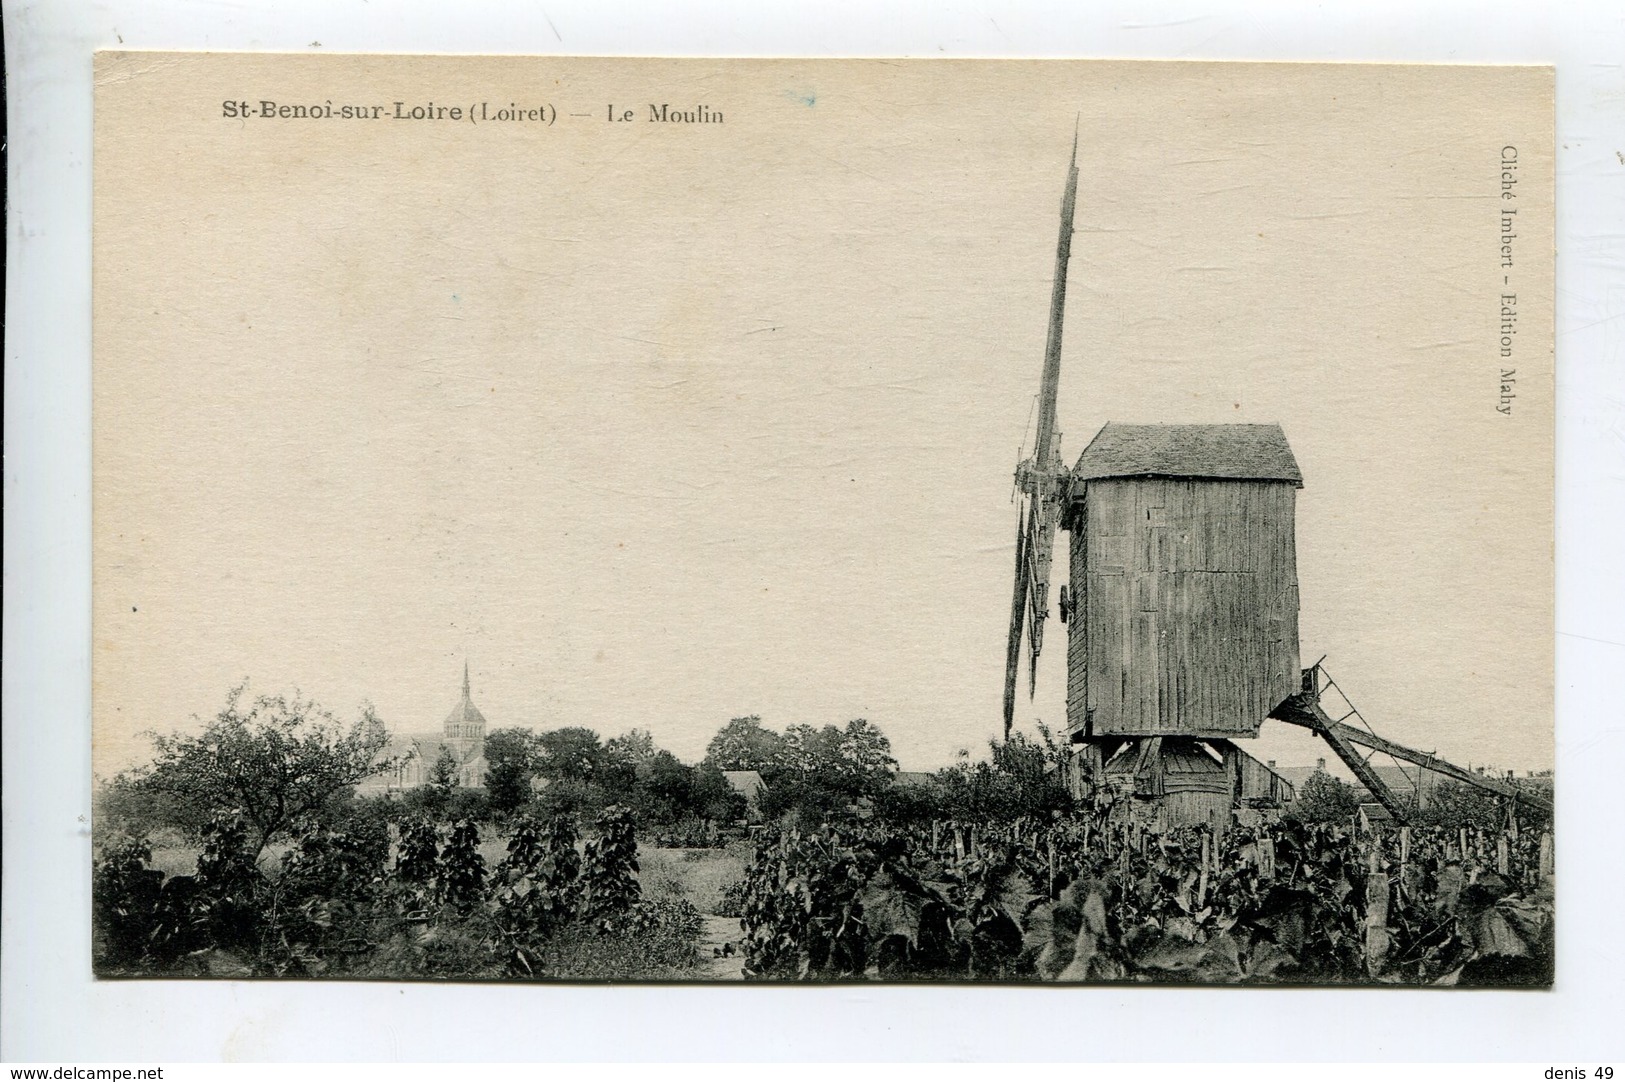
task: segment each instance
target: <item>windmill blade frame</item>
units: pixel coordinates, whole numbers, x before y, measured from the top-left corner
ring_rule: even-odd
[[[1004,737],[1008,739],[1012,728],[1023,631],[1029,642],[1029,698],[1036,697],[1037,663],[1042,650],[1044,623],[1048,616],[1049,580],[1055,537],[1060,522],[1067,472],[1061,461],[1055,423],[1067,280],[1078,181],[1076,129],[1063,198],[1050,312],[1037,415],[1037,432],[1032,456],[1018,465],[1015,482],[1025,497],[1024,514],[1018,524],[1015,583],[1008,642],[1004,711]]]
[[[1013,721],[1023,630],[1027,617],[1028,597],[1027,541],[1028,537],[1027,514],[1018,514],[1016,545],[1016,561],[1012,610],[1009,631],[1003,717],[1004,738],[1008,740]]]

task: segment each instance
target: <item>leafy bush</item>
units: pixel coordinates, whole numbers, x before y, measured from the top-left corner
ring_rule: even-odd
[[[714,822],[691,817],[672,823],[664,828],[653,832],[653,841],[661,848],[677,848],[696,849],[724,847],[733,835],[717,828]]]
[[[572,779],[554,780],[537,793],[529,808],[529,813],[539,818],[567,816],[579,822],[591,821],[607,806],[613,803],[596,784]]]
[[[423,912],[437,905],[437,881],[439,866],[438,832],[428,819],[415,819],[404,825],[396,857],[393,891],[398,909],[404,912]]]
[[[703,915],[686,899],[669,899],[657,901],[643,900],[636,903],[608,922],[607,934],[622,936],[641,936],[668,935],[691,941],[699,935],[703,928]]]
[[[92,911],[93,935],[99,947],[98,955],[101,966],[116,968],[136,965],[148,959],[157,925],[157,910],[164,880],[163,872],[148,868],[152,855],[150,845],[143,839],[121,838],[108,845],[93,869]]]
[[[718,916],[737,918],[743,916],[745,910],[747,889],[747,881],[742,879],[729,884],[724,890],[715,911]]]
[[[127,772],[98,787],[93,804],[93,832],[98,843],[107,846],[116,845],[125,838],[148,838],[167,830],[175,831],[187,843],[197,844],[212,813],[208,807],[148,784],[141,774]]]
[[[498,921],[510,970],[526,976],[536,974],[540,949],[547,939],[577,915],[580,891],[580,857],[575,848],[576,834],[574,822],[559,816],[544,830],[531,818],[516,819],[507,847],[507,855],[494,875],[494,896]]]
[[[336,831],[316,822],[306,822],[291,848],[283,855],[280,875],[266,886],[267,941],[261,949],[263,961],[276,975],[317,975],[329,968],[328,956],[365,953],[370,947],[371,916],[383,887],[389,840],[378,823],[357,820],[355,832]]]
[[[1358,810],[1359,800],[1351,786],[1317,768],[1304,783],[1287,812],[1287,817],[1306,824],[1348,823]]]
[[[1430,796],[1425,807],[1413,817],[1414,823],[1454,830],[1468,828],[1499,830],[1508,823],[1508,814],[1502,798],[1485,790],[1457,781],[1449,781],[1438,786]],[[1520,832],[1536,833],[1551,826],[1551,816],[1538,810],[1531,805],[1520,802],[1517,811]]]
[[[594,823],[599,836],[586,844],[583,881],[582,917],[589,924],[606,930],[612,921],[632,907],[640,897],[641,889],[638,879],[637,845],[629,811],[615,804],[599,815]]]
[[[1471,884],[1451,835],[1419,832],[1402,867],[1384,843],[1357,840],[1344,828],[1294,824],[1257,834],[1233,830],[1221,842],[1192,829],[1148,841],[1108,820],[1073,819],[1048,826],[987,830],[967,848],[962,832],[950,830],[933,844],[930,833],[848,824],[764,838],[741,889],[746,978],[1012,979],[1243,982],[1550,983],[1553,927],[1549,889],[1536,883],[1537,847],[1512,852],[1508,876],[1497,875],[1475,857]]]
[[[645,930],[607,934],[581,923],[569,925],[545,942],[538,956],[536,970],[550,979],[608,981],[691,980],[698,976],[700,960],[694,933],[687,931],[688,921],[657,920],[644,922]]]
[[[251,834],[238,816],[219,816],[206,827],[196,874],[169,876],[151,866],[152,848],[140,839],[116,838],[102,845],[94,869],[95,968],[104,975],[172,973],[202,976],[299,976],[462,979],[678,979],[696,975],[702,916],[687,900],[639,901],[635,838],[624,810],[614,809],[600,819],[585,874],[572,821],[516,820],[504,858],[487,877],[476,825],[463,820],[452,825],[442,848],[436,826],[422,819],[403,828],[393,868],[386,867],[389,840],[380,821],[357,815],[348,831],[306,820],[272,876],[261,875],[251,853]],[[595,903],[592,921],[581,919],[586,882]]]
[[[247,825],[237,813],[223,813],[215,816],[203,829],[203,849],[198,859],[195,881],[196,889],[192,920],[203,929],[209,943],[228,952],[248,954],[257,949],[264,914],[261,895],[265,882],[256,860],[258,849],[251,840]]]
[[[440,854],[437,875],[440,901],[458,914],[468,914],[485,899],[486,892],[486,871],[484,858],[479,852],[479,837],[476,825],[469,820],[459,820],[453,824],[449,839]]]

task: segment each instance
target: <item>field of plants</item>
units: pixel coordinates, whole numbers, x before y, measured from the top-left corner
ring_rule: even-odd
[[[1550,878],[1541,874],[1551,839],[1432,828],[1360,839],[1348,827],[1286,823],[1256,830],[1233,829],[1220,840],[1198,829],[1157,837],[1115,824],[1103,815],[1069,817],[990,830],[952,823],[902,830],[855,824],[765,835],[737,895],[742,916],[746,976],[754,979],[1003,980],[1086,982],[1329,983],[1544,986],[1551,983],[1554,927]]]
[[[584,844],[572,820],[517,818],[508,825],[503,857],[493,864],[482,855],[479,825],[465,819],[437,826],[421,818],[394,830],[381,820],[332,826],[306,823],[282,855],[264,867],[239,816],[218,815],[206,825],[193,874],[168,874],[153,866],[152,846],[144,840],[121,840],[105,846],[94,868],[93,903],[96,970],[99,976],[331,977],[358,979],[447,979],[678,980],[704,975],[698,946],[703,916],[686,900],[643,898],[635,833],[624,809],[611,807],[598,816]]]
[[[911,827],[849,817],[811,829],[771,827],[760,830],[748,865],[696,851],[656,850],[655,873],[640,872],[637,840],[625,809],[609,808],[582,840],[570,818],[515,818],[504,833],[500,860],[473,822],[306,826],[280,855],[259,863],[241,820],[222,814],[206,826],[193,874],[164,874],[146,842],[124,841],[105,847],[95,867],[96,970],[103,976],[319,977],[361,979],[707,980],[740,972],[714,955],[737,950],[746,980],[925,980],[1240,983],[1351,983],[1543,986],[1551,983],[1554,931],[1548,836],[1423,828],[1363,836],[1342,825],[1282,823],[1267,828],[1151,835],[1115,823],[1104,813],[1020,820],[995,828],[945,821]],[[709,943],[718,927],[738,929],[724,946]]]
[[[754,716],[730,720],[695,767],[680,762],[637,729],[603,743],[591,730],[496,731],[485,742],[492,763],[484,788],[460,790],[452,773],[400,794],[358,797],[355,786],[383,769],[384,728],[369,711],[350,727],[298,697],[247,697],[240,686],[200,735],[155,736],[155,759],[104,785],[95,821],[93,962],[99,975],[531,980],[982,980],[1549,986],[1554,938],[1550,820],[1468,786],[1440,787],[1407,827],[1360,830],[1357,794],[1322,772],[1309,777],[1282,819],[1267,825],[1151,834],[1134,825],[1133,799],[1104,792],[1075,797],[1061,782],[1070,752],[1047,732],[990,744],[989,755],[900,785],[885,736],[869,722],[771,732]],[[729,788],[726,771],[752,771],[763,783],[753,804]]]

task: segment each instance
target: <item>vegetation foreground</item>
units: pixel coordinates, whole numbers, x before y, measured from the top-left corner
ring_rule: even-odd
[[[717,908],[738,917],[744,977],[761,980],[989,980],[1550,985],[1554,926],[1550,884],[1541,882],[1532,846],[1501,847],[1491,858],[1482,835],[1423,830],[1400,853],[1381,838],[1358,840],[1344,828],[1290,824],[1263,830],[1147,836],[1113,826],[1108,818],[1082,815],[988,831],[951,823],[912,828],[857,820],[761,833],[743,877],[723,891]],[[414,821],[392,847],[387,833],[308,827],[269,873],[258,865],[240,818],[222,815],[208,825],[194,875],[164,876],[144,841],[107,848],[95,868],[97,973],[107,976],[324,977],[407,979],[697,980],[714,976],[699,948],[703,914],[686,898],[644,898],[633,830],[624,808],[600,814],[583,847],[569,818],[514,820],[502,860],[487,868],[475,823]]]
[[[774,734],[749,717],[728,723],[698,768],[679,763],[637,730],[603,744],[587,729],[513,736],[485,790],[461,790],[445,779],[395,798],[355,796],[353,786],[377,770],[382,728],[369,712],[348,730],[306,702],[262,698],[244,708],[237,693],[199,736],[158,738],[154,763],[103,788],[93,886],[94,967],[101,977],[692,981],[709,979],[1271,983],[1550,986],[1554,935],[1549,821],[1490,805],[1466,789],[1442,790],[1415,827],[1354,830],[1348,787],[1317,774],[1279,823],[1146,834],[1110,793],[1077,800],[1059,783],[1065,750],[1019,738],[993,746],[990,760],[942,770],[921,785],[895,785],[887,740],[867,722]],[[718,783],[723,770],[759,770],[772,787],[746,837],[743,801]],[[659,849],[639,851],[638,832]]]

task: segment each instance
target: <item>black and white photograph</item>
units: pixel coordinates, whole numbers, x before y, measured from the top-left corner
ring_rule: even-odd
[[[999,60],[742,60],[131,52],[100,51],[95,66],[91,954],[97,980],[1251,985],[1549,989],[1557,979],[1553,634],[1553,71],[1546,67]]]

